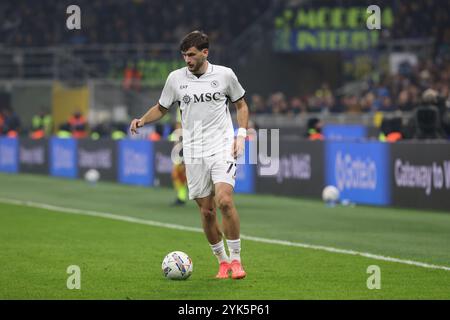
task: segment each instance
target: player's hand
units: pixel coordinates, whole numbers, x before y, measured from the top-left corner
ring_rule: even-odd
[[[243,155],[245,146],[245,138],[242,136],[237,136],[235,140],[234,141],[232,151],[232,155],[235,159]]]
[[[136,134],[138,133],[137,129],[144,126],[141,120],[139,119],[133,119],[130,125],[130,131],[132,135]]]

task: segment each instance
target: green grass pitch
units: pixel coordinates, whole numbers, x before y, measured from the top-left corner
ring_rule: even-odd
[[[450,271],[427,268],[339,253],[246,240],[242,241],[242,259],[248,275],[244,280],[214,280],[218,265],[202,233],[160,227],[7,203],[0,201],[0,299],[247,299],[450,299]],[[241,230],[244,235],[359,251],[442,266],[450,266],[450,213],[440,212],[358,206],[329,208],[319,201],[258,195],[236,195],[235,200],[241,219]],[[81,180],[69,180],[33,175],[18,175],[0,174],[0,198],[32,201],[67,208],[91,210],[136,218],[199,228],[200,220],[195,203],[191,202],[184,208],[167,206],[173,199],[173,191],[165,188],[147,188],[107,183],[90,186]],[[186,251],[194,261],[194,272],[187,281],[172,281],[162,278],[161,261],[167,253],[176,250]],[[68,290],[65,284],[69,275],[65,272],[69,265],[78,265],[81,270],[81,290]],[[381,271],[381,289],[368,290],[366,283],[369,276],[366,271],[369,265],[378,265]]]

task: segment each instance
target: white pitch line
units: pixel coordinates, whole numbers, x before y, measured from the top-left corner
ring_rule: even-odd
[[[195,232],[203,232],[202,228],[191,227],[169,223],[165,223],[126,216],[109,213],[56,206],[54,205],[21,200],[9,199],[0,197],[0,202],[4,203],[31,207],[73,214],[85,215],[135,223],[172,229]],[[377,260],[399,263],[432,269],[438,269],[448,271],[450,271],[450,267],[430,264],[411,260],[408,260],[385,256],[369,253],[318,245],[314,245],[302,243],[280,240],[249,236],[241,234],[241,239],[264,243],[304,248],[351,255],[364,257]]]

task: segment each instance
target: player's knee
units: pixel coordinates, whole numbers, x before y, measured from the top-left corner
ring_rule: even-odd
[[[220,209],[223,213],[226,213],[232,208],[233,204],[232,197],[230,196],[223,196],[218,199],[218,205]]]
[[[208,219],[212,219],[216,217],[216,213],[214,209],[210,208],[200,208],[200,211],[203,217],[208,220]]]

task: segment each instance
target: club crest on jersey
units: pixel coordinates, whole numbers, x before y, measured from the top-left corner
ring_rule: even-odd
[[[219,82],[217,80],[213,80],[211,83],[212,88],[217,88],[219,86]]]
[[[189,95],[185,94],[182,99],[185,104],[189,104],[191,100],[191,97]]]

